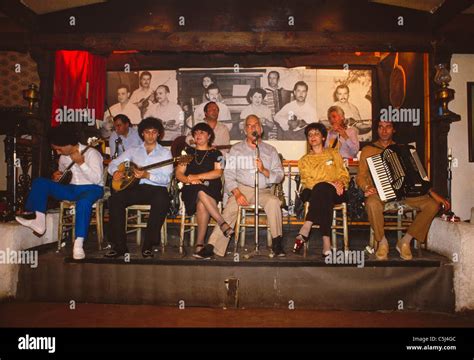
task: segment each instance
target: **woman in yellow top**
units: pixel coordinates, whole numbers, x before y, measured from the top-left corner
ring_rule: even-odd
[[[298,164],[303,190],[301,194],[301,198],[303,202],[309,201],[309,209],[305,221],[296,238],[293,250],[296,253],[300,251],[304,244],[308,239],[313,223],[319,224],[323,242],[323,256],[330,255],[331,251],[330,236],[333,210],[333,206],[342,202],[345,200],[345,191],[349,182],[349,174],[345,166],[341,156],[337,150],[330,148],[324,148],[325,141],[327,137],[327,131],[324,125],[320,123],[311,123],[305,129],[306,138],[310,147],[310,151],[299,160]]]

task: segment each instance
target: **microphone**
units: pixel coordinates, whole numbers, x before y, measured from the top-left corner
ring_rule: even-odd
[[[252,136],[256,139],[258,139],[260,137],[257,131],[253,131],[252,134]]]

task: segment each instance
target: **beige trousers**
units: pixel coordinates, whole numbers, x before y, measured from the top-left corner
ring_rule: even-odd
[[[282,220],[281,203],[278,197],[274,195],[272,189],[259,189],[259,205],[263,207],[266,215],[272,238],[282,236]],[[229,239],[225,237],[219,227],[217,225],[209,237],[208,244],[214,245],[214,254],[221,256],[225,256],[229,241]],[[224,219],[234,229],[237,216],[238,206],[234,196],[230,196],[224,209],[222,215]],[[249,203],[253,205],[255,203],[254,188],[242,185],[239,185],[238,188],[247,199]]]
[[[417,240],[421,242],[425,241],[428,230],[434,217],[437,213],[439,209],[439,204],[428,195],[406,198],[404,201],[407,205],[418,208],[421,210],[407,230],[407,233],[413,236]],[[371,227],[373,228],[376,241],[381,241],[384,236],[384,215],[383,217],[384,204],[376,193],[375,195],[371,195],[365,199],[365,205]]]

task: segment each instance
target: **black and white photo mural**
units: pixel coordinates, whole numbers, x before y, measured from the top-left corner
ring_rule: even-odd
[[[317,110],[320,115],[320,121],[324,123],[326,127],[330,126],[327,113],[329,108],[333,106],[338,106],[344,113],[347,127],[354,127],[358,129],[359,137],[359,142],[367,142],[372,140],[372,70],[349,70],[317,69]]]
[[[329,126],[327,111],[331,106],[338,106],[344,110],[347,126],[358,127],[360,141],[370,141],[372,118],[371,89],[371,70],[349,70],[315,69],[303,67],[291,68],[270,67],[266,68],[229,68],[185,69],[157,71],[119,72],[108,72],[107,81],[107,97],[108,107],[104,116],[105,120],[122,112],[129,116],[133,124],[138,123],[143,117],[152,116],[162,119],[165,127],[164,141],[171,141],[181,135],[187,135],[194,124],[204,120],[204,107],[207,102],[212,101],[217,102],[219,109],[219,120],[229,128],[232,141],[244,139],[243,128],[243,121],[248,114],[255,114],[262,120],[265,140],[305,141],[304,130],[307,124],[320,121]]]

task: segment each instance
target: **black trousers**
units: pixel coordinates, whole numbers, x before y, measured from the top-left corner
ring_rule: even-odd
[[[345,201],[345,191],[342,195],[338,195],[334,186],[326,182],[322,182],[315,185],[312,190],[308,189],[304,189],[301,197],[303,201],[309,201],[309,208],[306,217],[306,221],[310,221],[320,226],[320,231],[322,236],[330,236],[333,217],[333,208],[335,204],[339,204]]]
[[[110,217],[109,221],[110,231],[110,241],[114,249],[119,252],[124,252],[128,251],[126,243],[125,222],[125,211],[126,207],[137,204],[144,205],[151,205],[151,208],[145,233],[145,238],[142,244],[142,251],[152,249],[154,243],[154,239],[158,239],[158,244],[161,239],[161,228],[168,212],[170,199],[166,188],[161,186],[154,186],[146,184],[140,184],[128,189],[114,193],[109,199],[109,209]]]

